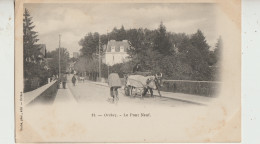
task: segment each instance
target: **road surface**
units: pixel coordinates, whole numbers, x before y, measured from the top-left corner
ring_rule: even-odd
[[[92,81],[78,82],[77,82],[76,86],[73,86],[73,85],[69,80],[67,84],[67,89],[59,89],[59,91],[56,97],[55,102],[59,102],[68,100],[72,101],[72,97],[74,98],[77,103],[110,103],[106,100],[111,97],[110,96],[110,92],[109,87],[91,82]],[[202,105],[199,103],[197,103],[190,101],[180,99],[163,97],[157,97],[159,96],[151,97],[148,93],[145,97],[141,98],[140,96],[133,97],[125,96],[124,93],[123,89],[119,89],[119,100],[118,104],[128,104],[147,105],[157,105],[169,107],[173,107],[183,105]],[[67,95],[64,93],[69,93],[70,96],[63,96]],[[60,95],[64,95],[62,96],[58,96]]]

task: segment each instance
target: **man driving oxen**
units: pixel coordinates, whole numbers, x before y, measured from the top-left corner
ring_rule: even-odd
[[[148,91],[149,90],[152,97],[153,97],[153,90],[156,90],[157,88],[159,95],[160,96],[161,96],[160,91],[161,83],[162,75],[160,72],[160,75],[156,74],[154,75],[156,76],[150,76],[150,78],[148,78],[146,84],[147,82],[147,87],[145,88],[143,93],[142,96],[146,95],[146,94]]]

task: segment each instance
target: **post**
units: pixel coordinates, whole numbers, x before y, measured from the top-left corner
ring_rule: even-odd
[[[108,66],[108,77],[109,75],[109,64]]]
[[[99,36],[99,78],[101,81],[101,60],[100,57],[101,59],[100,52],[100,34]]]
[[[61,77],[61,73],[60,62],[60,43],[61,35],[59,33],[59,79],[61,78],[60,75]]]
[[[106,51],[107,49],[109,40],[108,29],[107,31],[107,36],[108,40],[106,46]],[[106,63],[108,66],[108,76],[109,76],[110,71],[109,73],[109,67],[110,67],[108,63],[106,61]],[[107,78],[108,78],[108,77],[107,77]]]

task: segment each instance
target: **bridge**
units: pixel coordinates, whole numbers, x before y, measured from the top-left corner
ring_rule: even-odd
[[[41,103],[42,104],[68,103],[100,102],[102,103],[107,101],[107,99],[110,95],[108,84],[103,82],[96,82],[85,80],[84,82],[82,81],[76,83],[76,86],[73,86],[71,79],[72,75],[68,76],[68,80],[66,89],[61,89],[63,88],[58,89],[58,81],[53,81],[33,91],[25,93],[24,97],[26,105],[32,105]],[[134,98],[125,96],[123,88],[119,89],[119,94],[120,102],[129,103],[137,103],[141,105],[145,103],[169,106],[175,105],[206,105],[214,98],[210,97],[196,95],[180,93],[169,92],[161,91],[161,98],[156,90],[154,92],[155,97],[150,97],[149,94],[142,99],[138,96]]]

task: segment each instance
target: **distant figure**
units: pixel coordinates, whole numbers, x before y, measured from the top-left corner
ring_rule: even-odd
[[[67,77],[65,73],[62,77],[61,81],[62,81],[63,88],[66,89],[66,87]]]
[[[72,80],[73,85],[75,86],[76,79],[75,75],[73,75]]]
[[[138,63],[135,67],[134,65],[133,72],[133,73],[140,72],[141,72],[141,65]]]
[[[108,84],[110,88],[110,95],[113,99],[115,98],[114,95],[113,91],[115,91],[116,96],[118,96],[118,88],[122,87],[121,86],[121,81],[118,74],[116,73],[111,73],[108,77]]]

